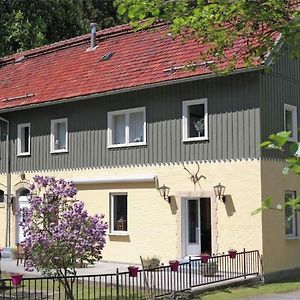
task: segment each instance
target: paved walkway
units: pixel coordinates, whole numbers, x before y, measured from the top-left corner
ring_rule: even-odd
[[[116,269],[119,268],[119,272],[123,272],[128,271],[127,267],[128,269],[129,264],[128,264],[109,262],[100,261],[100,262],[95,263],[95,265],[86,267],[87,268],[78,268],[77,271],[77,275],[92,275],[109,274],[116,273]],[[40,276],[40,274],[36,271],[30,272],[26,272],[24,268],[23,264],[19,264],[19,266],[16,265],[16,260],[13,260],[9,258],[2,258],[1,262],[1,266],[2,272],[8,272],[6,273],[13,272],[20,273],[24,274],[24,277],[33,277]]]
[[[273,294],[257,296],[247,297],[249,298],[243,298],[243,300],[299,300],[300,298],[300,290],[296,290],[298,291],[295,291],[284,293]]]

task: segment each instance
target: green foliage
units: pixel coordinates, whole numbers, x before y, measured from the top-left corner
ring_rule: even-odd
[[[147,26],[161,20],[167,21],[170,25],[174,35],[180,35],[186,38],[191,36],[200,42],[210,45],[210,49],[205,53],[199,53],[200,57],[207,58],[212,55],[221,62],[226,62],[227,68],[232,69],[239,59],[243,59],[249,67],[256,63],[258,57],[262,57],[274,47],[274,39],[272,39],[272,33],[276,31],[281,33],[285,41],[290,44],[293,49],[294,56],[299,55],[300,28],[299,27],[299,10],[295,10],[295,5],[291,4],[294,1],[270,0],[234,0],[230,1],[222,0],[178,0],[174,1],[156,0],[114,0],[118,14],[126,20],[131,21],[134,26],[140,27]],[[242,38],[246,40],[246,48],[244,53],[239,53],[239,56],[232,55],[227,55],[225,50],[232,47],[237,38]]]
[[[116,9],[113,5],[113,0],[32,0],[28,1],[20,0],[0,0],[0,57],[13,53],[22,51],[54,42],[69,38],[89,32],[89,26],[91,21],[96,21],[98,24],[98,29],[115,25],[119,22],[116,16]]]
[[[291,173],[298,175],[300,175],[300,142],[289,142],[289,138],[291,133],[290,131],[283,131],[278,133],[270,135],[268,140],[263,142],[261,145],[262,148],[279,150],[287,154],[288,157],[285,160],[287,164],[282,171],[284,175]],[[272,199],[268,198],[263,201],[261,207],[260,207],[251,213],[253,215],[263,211],[263,210],[268,209],[282,210],[286,207],[290,207],[294,210],[300,211],[300,197],[293,199],[287,199],[283,205],[279,204],[275,207],[272,206]]]

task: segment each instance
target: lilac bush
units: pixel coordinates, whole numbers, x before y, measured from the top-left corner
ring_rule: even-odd
[[[105,238],[107,227],[108,227],[103,215],[89,216],[84,207],[84,203],[80,201],[76,201],[77,190],[72,182],[68,182],[62,179],[57,180],[53,177],[43,176],[35,176],[33,182],[30,186],[31,196],[29,200],[29,207],[22,210],[23,218],[21,225],[24,231],[24,249],[27,257],[26,262],[26,269],[31,271],[34,267],[43,274],[63,277],[67,275],[76,275],[76,266],[80,263],[87,264],[92,264],[102,258],[101,253],[105,244]],[[70,299],[73,299],[71,295],[72,287],[67,280],[63,281]]]

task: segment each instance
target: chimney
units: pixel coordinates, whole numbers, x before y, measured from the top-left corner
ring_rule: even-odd
[[[90,24],[91,28],[91,34],[90,49],[94,49],[96,45],[96,29],[97,23],[93,22]]]

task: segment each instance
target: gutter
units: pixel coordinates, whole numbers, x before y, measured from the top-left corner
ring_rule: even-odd
[[[132,87],[113,90],[105,92],[90,94],[91,95],[78,96],[70,98],[65,98],[38,103],[15,107],[9,108],[0,109],[0,114],[5,113],[17,111],[37,108],[64,103],[69,103],[84,100],[98,98],[106,96],[121,94],[129,92],[138,91],[147,89],[167,86],[175,84],[184,83],[200,80],[210,79],[213,78],[221,77],[223,76],[212,73],[209,74],[194,76],[178,79],[171,80],[167,80],[162,82]],[[230,73],[229,76],[233,75],[246,73],[265,69],[265,65],[260,65],[260,66],[236,70]]]
[[[6,166],[7,186],[7,193],[6,214],[6,232],[5,245],[6,247],[10,246],[11,240],[10,234],[11,230],[11,222],[10,217],[11,219],[11,214],[9,202],[11,198],[11,183],[10,162],[10,148],[9,146],[10,134],[9,130],[10,126],[9,120],[6,119],[0,116],[0,120],[6,123],[7,127],[6,136]]]
[[[154,183],[156,187],[157,183],[157,176],[155,175],[141,175],[139,176],[115,177],[87,178],[78,178],[72,179],[72,183],[73,181],[75,185],[97,184],[105,184],[112,183],[110,184],[117,183],[145,183],[147,182]]]

